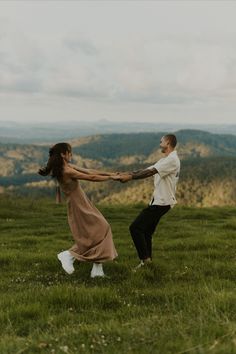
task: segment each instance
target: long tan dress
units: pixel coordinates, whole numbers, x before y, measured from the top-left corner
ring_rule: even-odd
[[[79,261],[102,262],[112,260],[118,256],[113,242],[111,227],[100,212],[90,201],[82,189],[81,189],[79,181],[76,179],[72,179],[65,183],[60,183],[60,186],[66,197],[67,201],[68,221],[75,243],[69,250],[72,255]]]

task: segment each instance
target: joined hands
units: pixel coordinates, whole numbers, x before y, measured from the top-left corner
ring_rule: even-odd
[[[131,180],[132,179],[132,175],[129,173],[116,173],[111,176],[112,180],[116,180],[122,182],[120,183],[125,183]]]

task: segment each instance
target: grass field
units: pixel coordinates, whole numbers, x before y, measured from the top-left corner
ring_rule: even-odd
[[[57,354],[68,353],[143,353],[177,354],[184,353],[236,353],[236,250],[236,210],[232,208],[197,209],[176,207],[163,218],[154,237],[154,261],[152,267],[134,274],[131,270],[137,263],[137,257],[128,232],[128,226],[143,206],[99,207],[112,226],[114,239],[119,255],[117,261],[106,264],[104,268],[106,273],[110,278],[98,279],[90,279],[91,263],[76,264],[76,270],[70,277],[61,268],[56,256],[59,251],[69,248],[73,243],[67,223],[65,204],[57,205],[51,200],[9,199],[3,196],[0,200],[0,265],[1,269],[0,296],[0,354],[53,353]]]

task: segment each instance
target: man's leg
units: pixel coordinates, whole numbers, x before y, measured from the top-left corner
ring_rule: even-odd
[[[143,209],[130,226],[129,229],[135,246],[139,257],[142,261],[143,260],[148,258],[148,253],[146,241],[145,237],[145,233],[147,221],[149,217],[149,215],[148,208],[144,208],[146,209]]]
[[[153,222],[150,225],[150,226],[146,232],[145,235],[146,242],[148,254],[148,258],[152,259],[152,236],[156,229],[157,225],[158,225],[161,218],[164,215],[169,211],[170,207],[168,206],[161,206],[153,205],[149,207],[151,207],[154,213],[154,215],[152,219]]]
[[[130,232],[138,254],[139,258],[144,261],[151,258],[152,242],[151,238],[154,231],[162,215],[164,215],[170,208],[170,206],[157,206],[153,205],[149,206],[143,210],[141,212],[138,216],[130,226]]]

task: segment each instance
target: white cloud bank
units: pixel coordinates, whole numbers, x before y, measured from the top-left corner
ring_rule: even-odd
[[[144,120],[191,121],[216,122],[221,119],[229,123],[235,122],[236,72],[236,24],[234,20],[231,24],[232,12],[236,10],[236,4],[228,2],[222,3],[212,1],[199,3],[193,1],[189,4],[182,2],[111,2],[59,2],[31,3],[26,1],[19,4],[13,1],[9,3],[3,1],[0,5],[0,120],[29,120],[99,119]]]

